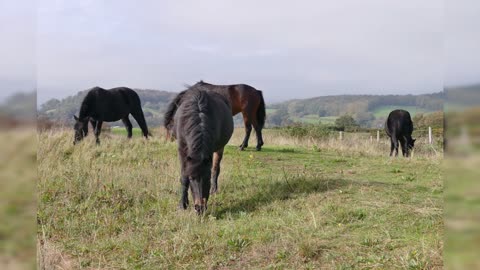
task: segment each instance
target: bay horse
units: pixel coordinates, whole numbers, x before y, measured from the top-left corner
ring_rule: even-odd
[[[264,126],[266,117],[265,104],[263,97],[262,91],[258,90],[251,86],[245,84],[225,85],[215,85],[200,81],[193,86],[198,86],[218,93],[225,97],[230,102],[231,108],[231,115],[234,116],[239,113],[242,113],[245,129],[245,136],[241,145],[239,146],[240,150],[244,150],[248,145],[249,138],[253,127],[255,130],[257,138],[257,143],[256,150],[260,151],[264,143],[263,141],[262,130]],[[167,136],[171,136],[171,131],[172,122],[178,102],[182,97],[185,90],[176,97],[167,110],[164,121],[164,125],[167,130]]]
[[[410,153],[414,146],[415,139],[411,137],[413,130],[413,123],[410,115],[408,111],[402,110],[395,110],[390,113],[385,124],[385,130],[387,134],[391,140],[391,147],[390,156],[392,156],[395,149],[395,156],[398,156],[398,140],[401,144],[402,153],[404,157],[409,157]]]
[[[137,93],[132,89],[125,87],[118,87],[107,90],[99,87],[93,87],[87,94],[82,102],[80,109],[79,116],[74,115],[75,122],[74,129],[75,131],[74,144],[82,140],[88,133],[88,122],[92,123],[97,144],[100,143],[99,138],[103,122],[112,122],[122,120],[127,130],[127,137],[132,138],[132,124],[129,119],[130,113],[141,128],[143,134],[147,139],[149,134],[147,126],[141,106],[141,102]]]
[[[207,209],[207,204],[210,194],[217,192],[218,177],[220,172],[220,163],[222,159],[225,145],[227,144],[233,133],[233,119],[230,114],[231,110],[230,103],[224,96],[197,85],[191,87],[183,93],[179,103],[175,105],[177,107],[171,129],[172,133],[177,139],[179,157],[181,168],[181,176],[180,180],[182,188],[180,204],[179,208],[186,209],[188,205],[188,189],[190,188],[194,202],[194,208],[198,215],[202,213]]]

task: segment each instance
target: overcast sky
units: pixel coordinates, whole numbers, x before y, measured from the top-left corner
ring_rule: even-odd
[[[0,101],[16,92],[32,92],[35,88],[35,42],[36,20],[36,9],[34,1],[16,1],[0,0]]]
[[[338,94],[415,94],[441,91],[444,83],[457,84],[476,82],[479,74],[480,57],[476,50],[479,46],[478,27],[474,20],[479,13],[480,4],[472,0],[467,6],[458,5],[445,7],[443,1],[433,0],[367,0],[305,1],[253,0],[231,1],[222,0],[186,1],[113,1],[84,0],[80,1],[55,0],[47,1],[14,1],[0,0],[0,88],[3,96],[10,91],[28,90],[37,86],[39,103],[53,97],[60,98],[97,85],[106,88],[121,86],[177,91],[183,90],[183,84],[202,80],[218,84],[246,83],[264,91],[265,100],[272,102],[286,99]],[[456,60],[445,62],[444,55]]]

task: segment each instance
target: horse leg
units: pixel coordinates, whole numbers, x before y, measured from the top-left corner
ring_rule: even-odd
[[[249,118],[247,114],[245,113],[241,113],[243,114],[243,118],[245,127],[245,136],[243,141],[241,145],[240,146],[240,150],[243,150],[248,147],[248,143],[252,128],[252,126],[249,120]]]
[[[395,147],[393,140],[392,138],[391,140],[391,144],[390,157],[392,157]]]
[[[407,141],[403,136],[400,140],[401,145],[402,155],[403,157],[407,157],[408,152],[407,151]]]
[[[262,130],[258,125],[256,122],[253,125],[257,138],[257,144],[256,149],[257,151],[261,151],[261,148],[264,144],[262,134]]]
[[[223,148],[213,154],[213,159],[211,173],[211,185],[210,194],[215,194],[218,190],[218,177],[220,173],[220,163],[223,157],[223,154],[224,148]]]
[[[127,130],[127,135],[128,133],[127,137],[130,138],[132,137],[132,124],[129,119],[128,116],[124,118],[123,117],[122,121],[124,124]]]
[[[96,123],[95,130],[96,144],[100,144],[99,136],[100,136],[102,126],[103,122],[101,121],[97,121]]]
[[[180,179],[181,184],[182,188],[181,193],[181,199],[179,204],[179,208],[182,209],[187,209],[188,205],[189,205],[188,196],[189,181],[188,177],[182,176]]]
[[[395,157],[399,156],[398,155],[398,147],[399,149],[398,139],[396,139],[396,136],[393,140],[394,147],[395,151]]]
[[[94,132],[97,124],[97,121],[93,119],[90,119],[90,124],[92,125],[92,129]]]
[[[140,127],[145,138],[148,138],[149,133],[146,122],[144,116],[143,112],[140,107],[140,109],[139,110],[131,114],[136,121]]]

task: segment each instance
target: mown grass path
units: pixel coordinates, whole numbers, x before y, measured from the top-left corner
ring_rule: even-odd
[[[179,169],[175,143],[165,143],[162,139],[153,138],[148,141],[138,138],[129,141],[121,135],[103,139],[99,147],[90,138],[74,148],[70,132],[47,132],[39,135],[38,238],[61,251],[65,265],[85,268],[144,269],[345,269],[363,268],[384,269],[398,268],[421,269],[442,267],[443,229],[443,184],[439,158],[416,156],[412,159],[391,159],[383,155],[372,155],[299,147],[266,145],[262,152],[249,151],[239,152],[235,146],[227,146],[219,181],[219,193],[211,198],[206,215],[200,218],[190,209],[186,211],[177,210],[179,195]]]

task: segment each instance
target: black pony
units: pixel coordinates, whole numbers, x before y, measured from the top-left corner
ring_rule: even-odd
[[[403,156],[408,157],[410,153],[414,146],[415,140],[411,137],[413,130],[413,123],[410,115],[408,111],[402,110],[393,110],[389,115],[386,121],[385,126],[385,130],[387,134],[391,140],[391,147],[390,156],[392,156],[395,149],[395,156],[398,156],[398,141],[400,141]]]
[[[182,93],[182,99],[176,99],[171,102],[177,102],[177,109],[174,115],[174,120],[171,130],[173,134],[177,139],[179,157],[181,165],[181,177],[182,191],[180,204],[180,208],[186,209],[188,205],[188,188],[190,187],[194,203],[195,210],[198,214],[202,213],[207,207],[207,203],[210,193],[215,193],[217,190],[217,182],[220,171],[220,165],[223,155],[224,147],[232,136],[233,130],[233,119],[231,115],[231,109],[229,101],[221,95],[198,86],[192,86],[186,91]]]
[[[141,106],[141,102],[137,93],[130,88],[122,87],[113,88],[108,90],[98,87],[94,87],[88,92],[81,105],[79,116],[74,116],[75,122],[74,128],[75,132],[74,144],[82,140],[88,133],[88,121],[93,126],[97,144],[99,143],[99,137],[103,122],[112,122],[122,120],[126,127],[128,134],[128,138],[132,138],[132,124],[129,119],[129,113],[136,120],[146,138],[148,137],[149,133]]]
[[[251,86],[245,84],[223,85],[216,85],[200,81],[193,86],[197,87],[201,87],[210,91],[213,91],[218,93],[225,97],[230,103],[231,109],[231,115],[233,116],[241,112],[243,117],[245,129],[245,136],[240,148],[242,150],[247,147],[252,128],[254,129],[257,137],[257,143],[256,150],[260,151],[264,143],[263,141],[262,130],[264,126],[266,117],[265,103],[263,97],[262,91],[258,90]],[[164,125],[167,130],[167,136],[171,135],[172,120],[178,103],[182,98],[184,91],[179,94],[170,105],[164,119]]]

